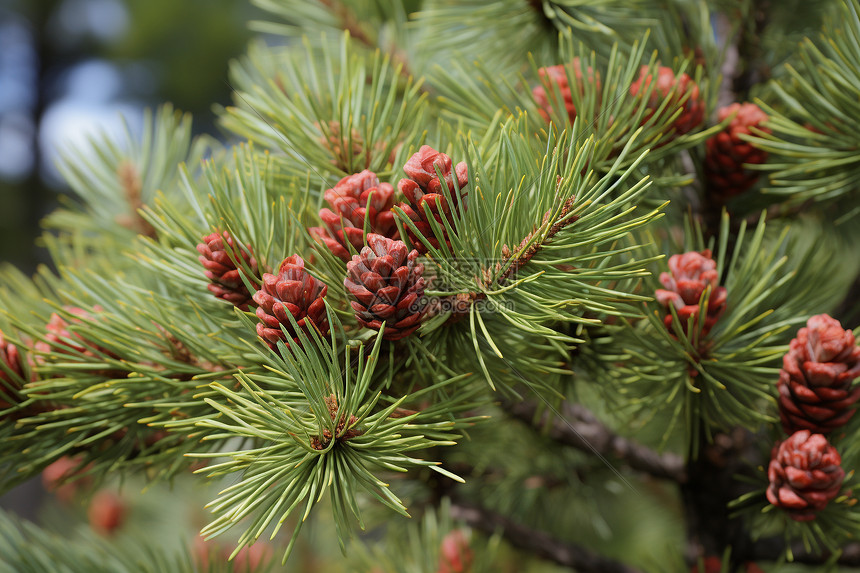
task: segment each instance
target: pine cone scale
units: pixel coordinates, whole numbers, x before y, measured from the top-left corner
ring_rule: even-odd
[[[204,275],[212,282],[206,287],[215,296],[233,304],[244,311],[248,311],[248,306],[252,301],[252,296],[242,279],[242,272],[225,248],[225,244],[229,246],[235,258],[242,260],[255,276],[257,272],[257,264],[249,245],[243,245],[235,241],[228,232],[214,233],[203,237],[203,242],[197,245],[196,249],[200,254],[198,260],[205,269]],[[254,276],[248,278],[253,283],[257,283]]]
[[[255,313],[261,321],[256,327],[258,335],[268,343],[271,348],[276,348],[278,341],[283,341],[287,346],[298,341],[298,334],[295,329],[299,328],[309,334],[308,329],[316,327],[324,337],[329,333],[329,325],[325,310],[324,298],[327,293],[327,286],[304,270],[304,260],[296,254],[282,261],[277,276],[267,273],[263,276],[262,287],[254,295],[253,299],[259,305]],[[281,328],[282,326],[292,340],[288,340]],[[291,318],[297,325],[292,324]]]
[[[725,310],[727,299],[727,290],[718,284],[718,274],[716,270],[716,261],[712,260],[710,250],[698,252],[693,251],[674,255],[669,259],[670,272],[662,272],[659,279],[665,289],[657,289],[654,294],[657,301],[665,307],[674,306],[686,334],[688,321],[692,317],[698,317],[700,310],[700,301],[707,291],[706,314],[702,327],[702,334],[706,336]],[[673,319],[671,311],[664,316],[664,324],[673,333]],[[694,324],[698,318],[693,318]]]
[[[816,315],[809,319],[806,327],[801,328],[789,346],[789,352],[783,356],[783,364],[778,383],[780,416],[784,430],[789,433],[798,429],[807,429],[820,433],[827,433],[839,427],[853,416],[853,406],[860,398],[860,387],[851,387],[860,369],[860,350],[857,346],[852,332],[842,328],[838,321],[826,315]]]
[[[355,312],[356,320],[363,326],[378,330],[385,324],[384,338],[388,340],[398,340],[412,333],[418,327],[425,310],[424,305],[416,304],[419,295],[423,294],[425,282],[422,276],[423,266],[414,262],[419,253],[415,250],[408,252],[404,243],[370,233],[367,246],[347,264],[347,277],[343,282],[352,299],[350,303]]]
[[[827,504],[838,496],[846,473],[841,466],[841,456],[822,434],[813,433],[808,430],[800,430],[795,432],[786,440],[774,448],[768,470],[769,485],[766,494],[770,503],[786,510],[791,518],[797,521],[810,521],[815,519],[817,513],[825,508]]]
[[[399,205],[407,218],[414,223],[419,232],[430,244],[433,248],[438,248],[440,243],[434,234],[430,219],[435,219],[442,231],[444,241],[450,246],[445,221],[453,228],[454,224],[451,213],[452,209],[442,191],[443,182],[447,188],[454,208],[459,214],[464,207],[465,188],[468,184],[468,170],[464,161],[452,167],[453,162],[449,156],[425,145],[407,161],[404,170],[410,179],[401,179],[398,183],[398,188],[409,202]],[[427,253],[427,247],[407,225],[406,231],[414,248],[421,254]],[[442,177],[436,173],[435,166],[439,167]]]
[[[335,256],[348,262],[350,258],[347,245],[351,245],[357,252],[365,245],[364,229],[366,224],[370,232],[390,237],[397,236],[397,229],[390,211],[393,206],[394,194],[394,187],[387,183],[380,183],[375,173],[366,170],[343,178],[335,186],[324,193],[324,198],[331,208],[321,208],[318,215],[326,227],[313,227],[309,229],[311,235],[328,247]]]

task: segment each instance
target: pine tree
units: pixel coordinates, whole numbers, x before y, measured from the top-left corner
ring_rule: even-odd
[[[144,133],[68,151],[60,169],[76,195],[45,220],[43,240],[53,262],[31,278],[4,266],[0,292],[0,480],[5,490],[40,474],[69,495],[93,495],[90,516],[104,531],[121,527],[126,502],[101,492],[121,480],[177,484],[164,495],[169,505],[198,503],[185,481],[213,494],[202,537],[229,539],[230,548],[169,553],[145,534],[111,544],[91,535],[72,542],[4,515],[0,521],[1,571],[215,571],[307,566],[307,546],[341,547],[332,568],[371,572],[582,571],[801,571],[860,564],[860,514],[855,497],[860,418],[852,415],[857,400],[860,261],[860,153],[860,1],[672,0],[403,0],[255,0],[267,17],[251,26],[263,35],[230,70],[235,105],[219,111],[230,144],[191,135],[190,118],[167,105],[146,117]],[[284,541],[275,555],[266,539]]]

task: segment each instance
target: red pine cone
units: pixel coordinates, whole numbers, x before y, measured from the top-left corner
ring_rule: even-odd
[[[385,322],[384,339],[398,340],[414,332],[419,326],[426,307],[422,299],[426,282],[422,276],[424,266],[414,262],[418,256],[417,250],[408,251],[404,242],[368,233],[368,245],[347,264],[348,277],[343,282],[351,296],[357,300],[351,302],[357,321],[364,326],[378,331]]]
[[[716,270],[716,262],[712,259],[710,250],[706,249],[700,253],[695,251],[673,255],[668,261],[670,272],[661,273],[659,280],[666,289],[657,289],[654,294],[658,302],[667,308],[670,304],[674,306],[686,334],[690,334],[687,330],[687,321],[689,317],[698,315],[700,300],[706,288],[710,287],[706,316],[702,330],[702,336],[706,336],[724,311],[726,306],[727,294],[726,288],[718,285],[718,274]],[[672,315],[670,311],[664,318],[664,325],[672,332]]]
[[[721,122],[736,113],[726,130],[706,140],[706,153],[704,163],[704,171],[708,192],[724,201],[751,188],[758,179],[758,173],[744,168],[743,164],[761,164],[765,162],[768,154],[740,138],[741,134],[749,135],[751,126],[770,134],[770,129],[762,127],[762,123],[767,121],[768,115],[756,105],[751,103],[734,103],[719,110],[718,117]]]
[[[330,331],[324,301],[327,290],[326,285],[305,271],[303,258],[294,254],[282,262],[277,276],[267,273],[263,274],[263,285],[253,296],[253,300],[259,305],[255,312],[261,321],[256,327],[257,334],[268,343],[271,348],[275,349],[279,340],[285,342],[289,346],[290,342],[281,330],[282,324],[294,342],[298,343],[298,337],[286,313],[291,314],[299,327],[307,333],[313,324],[324,337]]]
[[[202,242],[195,247],[201,255],[197,258],[205,268],[205,274],[212,282],[207,286],[211,293],[218,298],[228,301],[244,311],[248,311],[248,306],[252,299],[252,295],[242,280],[241,270],[225,248],[225,243],[229,246],[234,258],[240,257],[246,263],[253,273],[257,274],[257,263],[251,252],[250,245],[237,244],[227,231],[220,234],[213,233],[203,237]],[[248,277],[252,282],[256,283],[253,277]]]
[[[327,227],[313,227],[309,229],[311,234],[330,249],[334,255],[345,261],[350,261],[350,254],[347,248],[347,241],[358,251],[364,246],[364,226],[366,221],[371,232],[393,238],[397,236],[397,229],[392,211],[394,192],[393,186],[387,183],[380,183],[377,175],[368,169],[342,179],[333,188],[326,191],[324,197],[332,209],[322,208],[318,214]]]
[[[77,494],[79,490],[88,488],[91,484],[92,478],[84,474],[88,468],[83,466],[81,459],[69,456],[62,456],[47,466],[42,471],[42,484],[46,491],[53,492],[62,503],[70,503]]]
[[[454,211],[458,213],[463,205],[464,189],[468,184],[468,176],[466,162],[461,162],[452,168],[452,159],[445,154],[438,152],[425,144],[405,163],[404,170],[410,178],[401,179],[397,185],[410,204],[400,203],[401,209],[434,248],[439,248],[439,241],[435,236],[424,210],[424,205],[428,206],[431,215],[437,222],[442,230],[446,243],[449,243],[443,219],[453,226],[450,207],[442,189],[442,182],[436,174],[436,165],[440,169],[452,201]],[[406,225],[406,230],[411,242],[420,255],[426,253],[428,249]],[[452,179],[456,175],[458,193]]]
[[[860,387],[852,388],[852,383],[860,374],[860,349],[851,330],[844,330],[839,321],[825,314],[810,317],[806,326],[798,331],[796,338],[791,341],[789,350],[783,358],[783,365],[778,383],[780,416],[784,430],[788,434],[801,429],[807,429],[813,432],[825,434],[845,424],[854,414],[853,404],[860,398]]]
[[[89,522],[92,528],[104,535],[109,535],[113,533],[122,525],[125,520],[127,509],[125,502],[113,491],[102,489],[95,494],[90,503],[87,514]]]
[[[810,521],[815,519],[816,513],[824,509],[829,502],[838,496],[845,473],[841,466],[841,457],[834,447],[830,445],[824,435],[812,433],[808,430],[802,430],[794,433],[786,440],[774,448],[768,470],[769,486],[766,493],[770,503],[787,511],[792,519],[799,521]]]
[[[673,123],[674,133],[670,135],[670,140],[678,136],[690,132],[704,121],[705,109],[704,101],[701,99],[698,85],[685,72],[676,77],[675,73],[670,67],[660,66],[657,71],[656,85],[650,94],[647,106],[649,110],[643,118],[643,123],[648,121],[669,94],[674,94],[673,101],[680,101],[686,94],[690,94],[684,102],[681,113]],[[640,77],[630,86],[630,93],[634,96],[648,91],[652,80],[649,66],[642,66],[640,70]],[[675,107],[671,105],[664,110],[668,113],[674,113]]]
[[[463,531],[459,529],[455,529],[446,534],[442,540],[440,546],[440,552],[437,573],[466,573],[471,570],[474,554],[470,546],[467,538]]]
[[[80,353],[89,356],[95,356],[93,350],[117,359],[114,353],[94,343],[83,338],[80,334],[68,331],[69,323],[56,313],[52,314],[46,327],[48,331],[43,340],[36,342],[34,346],[35,350],[45,353],[56,352],[69,354]],[[93,320],[93,315],[78,307],[65,306],[64,310],[84,320]],[[94,305],[93,310],[97,312],[104,311],[100,305]],[[81,324],[82,320],[75,318],[72,323]]]
[[[562,102],[567,113],[568,119],[572,123],[576,117],[577,113],[574,105],[565,64],[555,65],[556,66],[542,67],[538,71],[543,85],[532,88],[532,94],[539,107],[539,113],[545,121],[550,122],[557,89],[562,98]],[[574,57],[569,67],[573,70],[574,78],[580,94],[584,92],[583,74],[579,57]],[[596,82],[599,90],[600,80],[596,77],[590,66],[587,70],[589,82]]]
[[[252,573],[262,570],[267,570],[267,566],[273,559],[274,550],[270,544],[258,541],[252,545],[243,547],[236,555],[233,560],[233,571],[237,573]],[[225,558],[229,557],[231,551],[224,551]]]
[[[20,389],[20,381],[24,376],[23,366],[20,354],[16,346],[6,341],[1,330],[0,333],[0,362],[7,367],[12,374],[8,373],[0,366],[0,389],[5,393]],[[0,410],[8,409],[12,404],[0,398]]]

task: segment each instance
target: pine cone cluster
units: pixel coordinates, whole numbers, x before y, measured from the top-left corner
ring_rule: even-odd
[[[277,275],[264,273],[262,286],[252,297],[257,306],[256,313],[261,322],[256,325],[257,334],[273,349],[277,348],[278,341],[284,341],[288,347],[292,342],[298,343],[298,334],[290,321],[288,314],[292,316],[297,326],[307,334],[312,327],[316,327],[324,337],[330,331],[324,300],[328,286],[305,271],[303,258],[293,254],[281,263]],[[287,334],[282,331],[282,325]]]
[[[791,518],[797,521],[813,521],[817,513],[825,508],[828,503],[838,496],[845,473],[841,466],[841,456],[822,434],[813,434],[808,430],[801,430],[794,433],[786,440],[774,448],[768,470],[769,485],[766,494],[770,503],[786,510]]]
[[[767,114],[756,105],[751,103],[734,103],[719,110],[718,117],[721,122],[736,113],[726,129],[706,141],[706,153],[704,163],[704,172],[708,193],[719,201],[724,201],[751,188],[758,179],[758,173],[745,168],[744,164],[763,164],[767,158],[767,152],[754,147],[748,142],[741,139],[740,135],[751,135],[750,127],[755,127],[764,132],[770,132],[761,125],[768,120]]]
[[[424,145],[404,164],[404,170],[409,178],[401,179],[397,186],[407,199],[408,204],[401,203],[400,207],[428,242],[435,248],[439,248],[440,244],[433,232],[425,207],[429,208],[430,215],[440,227],[445,241],[450,246],[447,232],[444,221],[453,227],[452,210],[459,214],[464,207],[464,190],[468,183],[467,165],[463,161],[454,166],[450,156],[437,151],[430,146]],[[407,225],[404,225],[412,245],[421,255],[429,250]],[[443,184],[447,187],[452,204],[444,197]],[[438,166],[444,180],[440,180],[436,170]]]
[[[571,123],[575,120],[577,113],[573,100],[570,84],[565,65],[560,64],[555,66],[543,67],[538,70],[542,85],[532,88],[532,94],[539,107],[539,113],[545,121],[550,122],[554,105],[559,94],[562,98],[560,102],[563,106]],[[583,74],[579,58],[575,57],[569,67],[573,70],[575,85],[580,94],[584,93]],[[590,66],[587,70],[588,77],[587,81],[592,83],[596,82],[599,90],[601,81],[595,75]]]
[[[678,102],[685,98],[680,115],[674,121],[672,125],[674,130],[669,139],[688,133],[704,122],[705,107],[698,85],[685,72],[677,76],[670,67],[660,66],[657,71],[657,76],[655,85],[649,96],[647,104],[648,112],[643,118],[643,123],[651,119],[662,103],[670,94],[674,94],[673,101]],[[640,77],[630,86],[630,93],[634,96],[647,94],[653,79],[649,66],[641,66],[640,71]],[[670,113],[674,112],[674,106],[669,106],[665,109]]]
[[[674,306],[685,333],[689,335],[687,323],[690,317],[696,317],[694,321],[694,331],[698,329],[699,303],[706,289],[710,289],[707,302],[707,312],[702,327],[702,336],[706,336],[725,310],[727,299],[726,288],[718,285],[718,274],[715,261],[711,257],[711,252],[707,249],[701,252],[694,251],[673,255],[668,262],[670,272],[662,272],[659,279],[665,289],[657,289],[654,294],[658,302],[665,307]],[[664,325],[672,332],[673,317],[670,311],[664,318]]]
[[[392,238],[396,238],[398,234],[392,210],[394,194],[394,187],[387,183],[380,183],[377,175],[368,169],[342,179],[333,188],[326,191],[324,197],[330,208],[324,208],[319,211],[319,215],[326,227],[313,227],[309,229],[310,234],[328,247],[334,255],[345,261],[349,261],[351,256],[347,247],[348,243],[358,252],[364,245],[364,229],[366,221],[370,232]]]
[[[783,358],[783,365],[778,383],[780,416],[784,430],[788,434],[803,429],[818,433],[825,434],[845,424],[855,413],[853,406],[860,398],[860,387],[852,387],[853,380],[860,375],[860,349],[851,330],[844,330],[839,321],[826,314],[812,316],[790,343],[789,350]]]
[[[398,340],[415,332],[427,307],[422,300],[426,281],[422,276],[424,266],[415,262],[419,253],[414,248],[410,253],[404,242],[373,234],[368,234],[368,245],[347,264],[348,277],[343,282],[352,299],[351,303],[358,321],[364,327],[378,330],[385,324],[383,339]]]
[[[205,275],[212,281],[207,287],[213,295],[231,303],[243,311],[247,311],[252,298],[251,293],[245,285],[241,276],[243,272],[236,262],[238,258],[242,259],[255,276],[257,272],[257,263],[253,256],[249,245],[238,244],[225,230],[223,233],[213,233],[203,237],[202,242],[196,246],[197,250],[201,255],[197,258],[206,270]],[[255,277],[247,277],[255,284]]]

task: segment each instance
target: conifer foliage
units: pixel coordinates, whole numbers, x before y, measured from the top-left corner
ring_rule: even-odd
[[[209,500],[200,540],[174,559],[142,537],[135,552],[117,554],[96,537],[84,540],[116,570],[190,571],[262,568],[275,553],[289,568],[373,573],[543,571],[553,565],[581,572],[776,570],[792,559],[798,572],[836,562],[859,566],[860,511],[855,474],[860,458],[858,303],[860,220],[858,158],[860,106],[860,1],[828,0],[811,7],[792,2],[485,0],[255,0],[265,15],[251,25],[264,35],[230,69],[235,104],[218,112],[230,143],[191,137],[190,119],[168,106],[145,116],[143,134],[118,141],[103,136],[66,155],[60,168],[77,197],[45,219],[44,243],[53,263],[30,278],[5,265],[0,270],[0,483],[5,490],[41,474],[60,499],[92,498],[90,521],[122,549],[125,524],[141,518],[129,496],[109,490],[116,480],[140,480],[148,487],[187,482]],[[0,552],[22,571],[79,570],[87,552],[0,513]],[[37,561],[26,556],[29,546],[45,548]],[[169,506],[186,502],[168,488]]]

